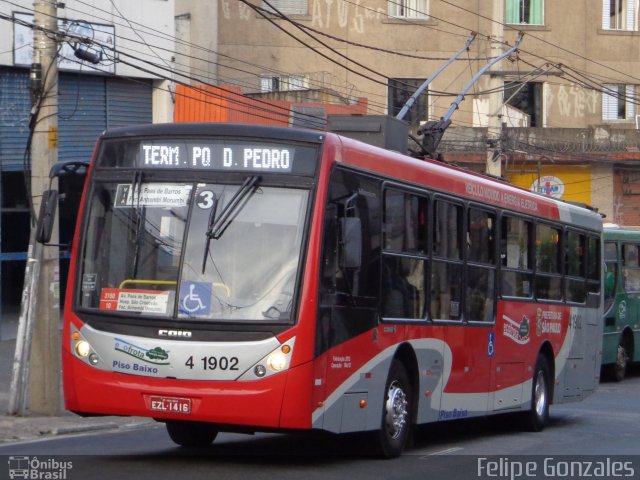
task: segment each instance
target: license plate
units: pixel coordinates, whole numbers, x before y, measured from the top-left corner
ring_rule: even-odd
[[[150,404],[150,410],[155,411],[168,413],[191,414],[191,399],[187,398],[181,398],[157,396],[149,396]]]

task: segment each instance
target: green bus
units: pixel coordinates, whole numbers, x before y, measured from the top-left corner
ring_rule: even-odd
[[[624,379],[632,363],[640,360],[640,348],[635,348],[635,342],[640,334],[640,227],[621,227],[614,225],[605,225],[604,232],[605,286],[604,327],[602,365],[606,374],[618,381]]]

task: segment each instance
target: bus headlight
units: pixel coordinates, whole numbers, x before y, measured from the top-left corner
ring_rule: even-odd
[[[290,365],[295,341],[295,336],[279,346],[255,364],[237,380],[258,380],[287,370]]]
[[[270,355],[267,359],[267,366],[275,372],[282,371],[286,367],[287,363],[287,358],[285,354],[280,351],[276,351]]]
[[[95,366],[100,362],[100,358],[94,350],[90,343],[81,335],[79,331],[73,329],[71,336],[71,347],[77,358],[86,363]]]
[[[85,340],[79,340],[75,345],[75,350],[77,355],[83,358],[87,357],[91,351],[91,347],[89,343]]]

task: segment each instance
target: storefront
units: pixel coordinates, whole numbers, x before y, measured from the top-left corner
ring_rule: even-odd
[[[29,136],[29,118],[31,107],[29,88],[29,70],[24,68],[0,67],[0,174],[0,285],[1,312],[15,312],[19,310],[29,234],[30,213],[27,199],[29,166],[28,157],[25,153]],[[58,161],[81,160],[90,160],[97,137],[107,128],[152,122],[152,82],[148,80],[130,80],[123,78],[93,75],[80,72],[60,73],[58,99],[59,108]],[[63,196],[60,205],[60,236],[62,244],[71,238],[81,186],[72,180],[61,183],[60,189]],[[61,277],[65,276],[66,263],[63,259],[61,263]]]

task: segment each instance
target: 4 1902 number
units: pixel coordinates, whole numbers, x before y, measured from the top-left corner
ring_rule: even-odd
[[[237,357],[229,357],[223,356],[219,357],[213,356],[207,356],[200,358],[198,364],[192,355],[190,356],[184,364],[190,369],[197,368],[200,364],[203,370],[239,370],[238,365],[239,361]]]

